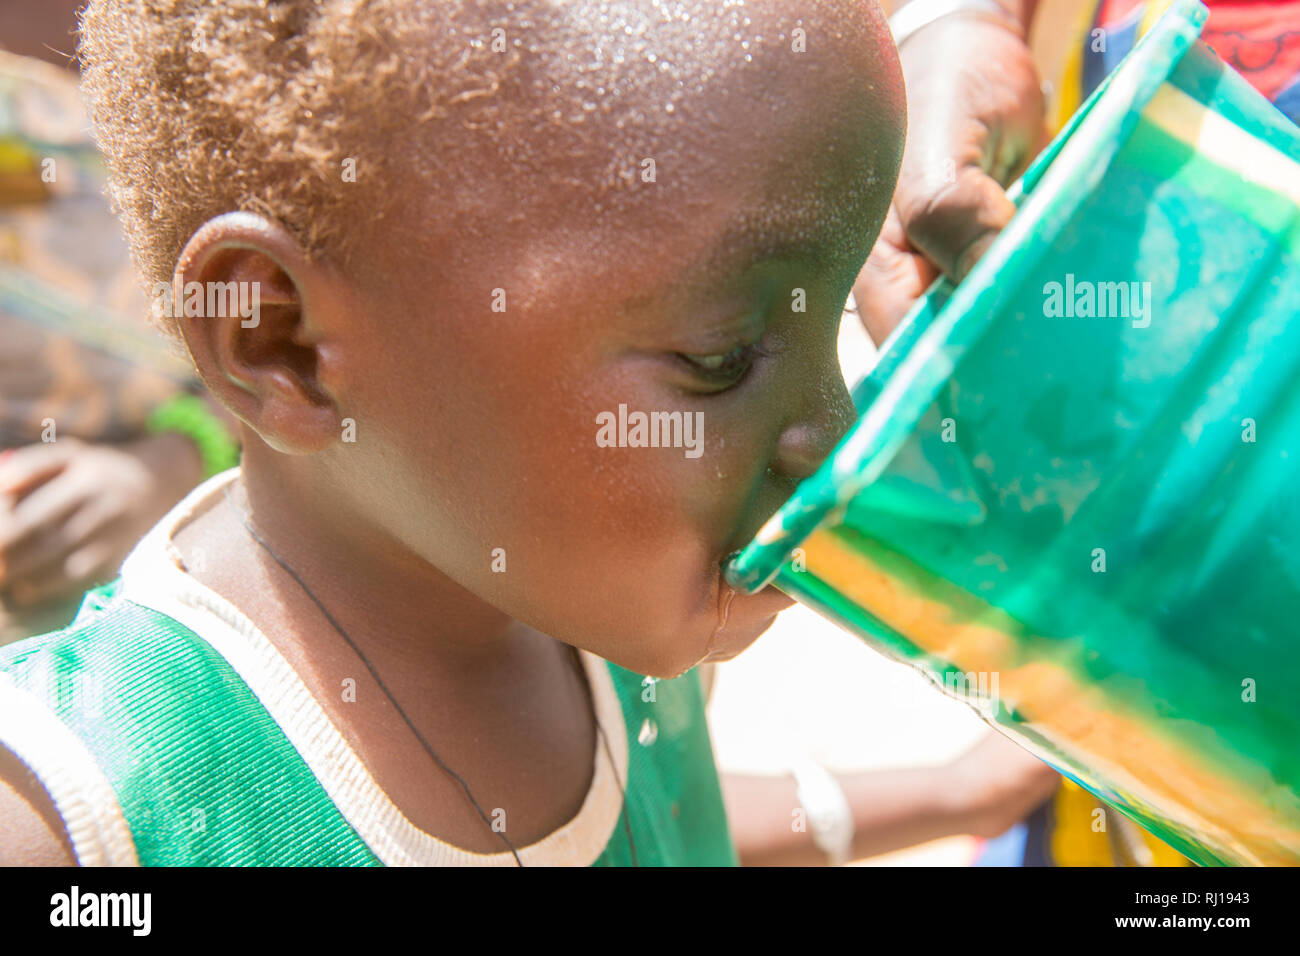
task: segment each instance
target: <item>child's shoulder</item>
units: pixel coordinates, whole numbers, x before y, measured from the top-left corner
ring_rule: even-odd
[[[374,865],[382,861],[352,825],[357,812],[345,814],[320,779],[319,754],[287,731],[259,697],[226,657],[233,652],[212,633],[201,636],[173,617],[135,600],[116,582],[88,593],[78,617],[67,628],[0,648],[0,752],[17,757],[0,766],[0,805],[28,806],[25,835],[2,834],[12,843],[38,845],[38,856],[6,862],[53,862],[71,855],[83,865]],[[612,738],[626,818],[595,862],[599,864],[734,863],[704,716],[704,697],[695,671],[675,680],[657,681],[606,663],[621,726]]]
[[[116,583],[90,593],[70,627],[0,648],[0,745],[15,756],[44,788],[62,820],[74,853],[81,864],[210,865],[235,864],[365,864],[376,860],[345,821],[269,713],[227,661],[209,643],[170,616],[125,598]]]
[[[94,669],[94,634],[103,627],[90,625],[113,600],[119,581],[88,592],[76,619],[68,627],[0,647],[0,817],[4,818],[0,842],[5,864],[48,865],[60,864],[109,865],[134,862],[129,831],[113,808],[117,804],[100,769],[60,715],[61,709],[83,707],[90,698],[100,699],[102,684]]]

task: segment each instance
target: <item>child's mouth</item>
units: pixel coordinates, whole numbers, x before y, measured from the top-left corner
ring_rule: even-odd
[[[717,624],[706,646],[704,655],[696,664],[730,659],[745,649],[760,635],[772,618],[795,602],[775,587],[769,586],[752,595],[742,594],[726,583],[725,577],[720,577]],[[720,570],[727,563],[723,560]]]

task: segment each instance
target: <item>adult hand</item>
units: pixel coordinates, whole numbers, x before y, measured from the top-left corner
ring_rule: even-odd
[[[1027,43],[1008,27],[974,17],[951,14],[921,29],[905,41],[899,51],[909,100],[907,143],[889,218],[853,289],[859,316],[878,345],[940,272],[960,281],[1015,213],[1003,189],[1022,172],[1046,141],[1044,96]]]
[[[954,798],[960,801],[968,823],[964,831],[981,837],[992,838],[1002,833],[1025,817],[1055,793],[1062,778],[1055,770],[996,731],[989,731],[977,744],[951,764]]]
[[[136,540],[203,476],[199,452],[189,440],[177,434],[163,433],[120,445],[90,444],[71,437],[11,450],[0,456],[0,590],[13,607],[31,607],[77,594],[93,584],[111,577]]]

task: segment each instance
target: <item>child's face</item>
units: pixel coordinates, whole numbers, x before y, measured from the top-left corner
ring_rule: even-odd
[[[341,413],[357,420],[358,439],[334,455],[350,493],[389,533],[484,601],[531,626],[641,673],[672,677],[700,661],[728,658],[750,644],[789,601],[773,590],[729,602],[721,568],[828,453],[855,417],[836,359],[842,306],[886,213],[901,154],[904,105],[893,47],[876,19],[873,44],[813,34],[818,54],[768,55],[661,119],[666,135],[649,156],[622,157],[637,181],[617,196],[596,197],[591,186],[602,141],[614,157],[616,132],[594,124],[576,140],[556,141],[543,170],[511,173],[483,156],[478,189],[464,197],[452,229],[443,210],[412,195],[357,275],[366,320],[350,323],[335,344],[348,385],[339,389]],[[680,412],[679,447],[619,447],[620,406],[633,427],[639,413]]]

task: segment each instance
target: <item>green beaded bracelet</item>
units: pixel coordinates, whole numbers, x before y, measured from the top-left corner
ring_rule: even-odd
[[[182,393],[158,406],[149,416],[145,426],[150,433],[173,432],[186,436],[195,444],[201,457],[205,479],[235,466],[239,463],[240,449],[238,443],[225,426],[211,411],[204,399],[192,394]]]

